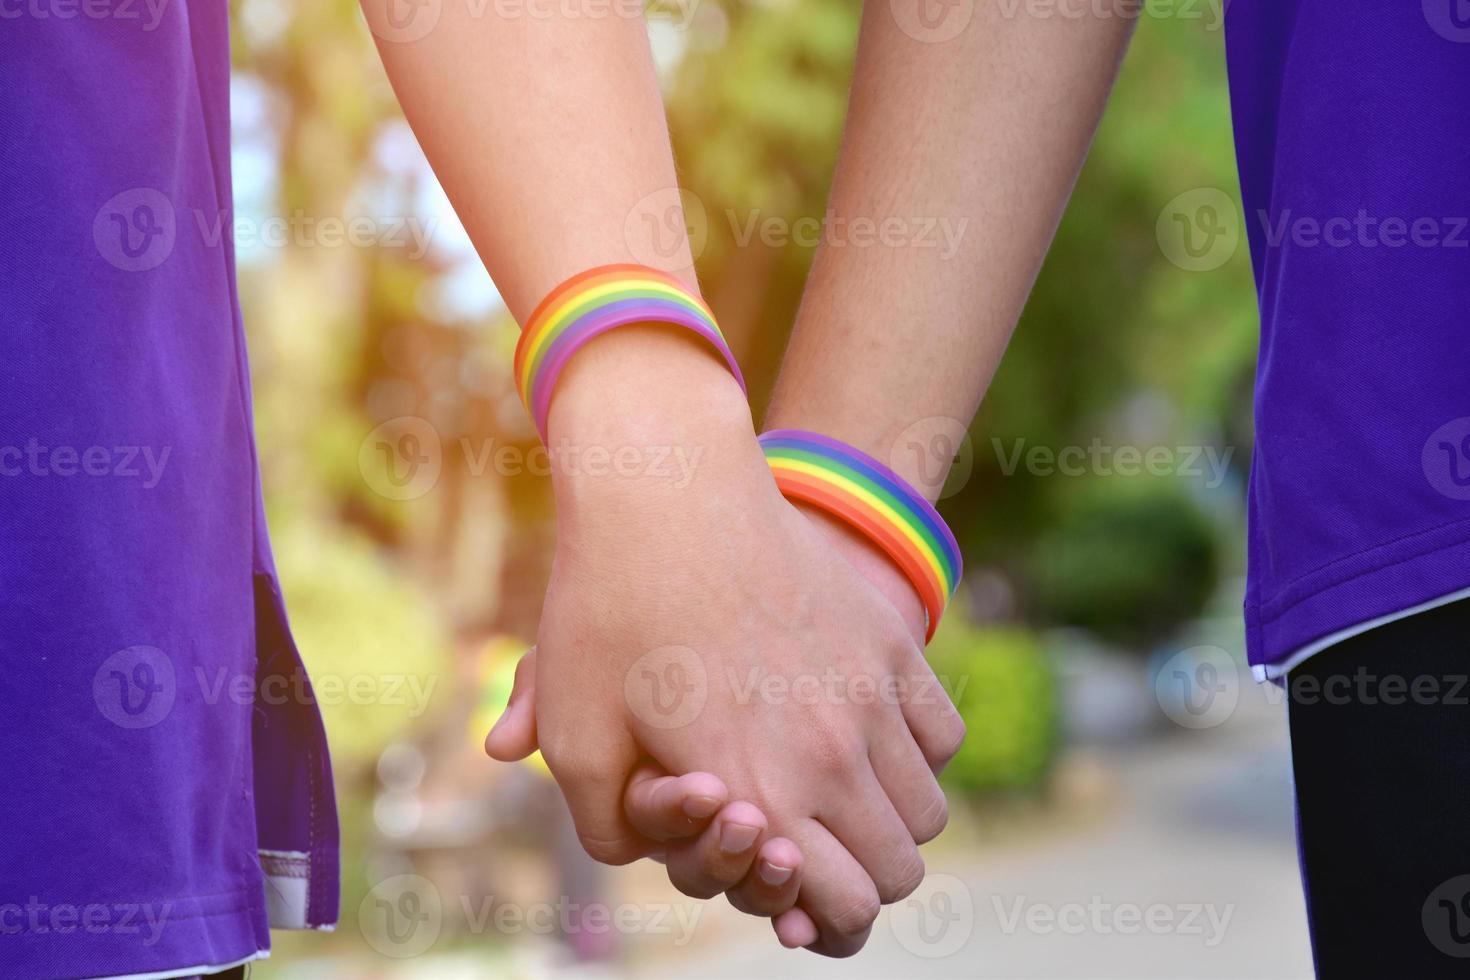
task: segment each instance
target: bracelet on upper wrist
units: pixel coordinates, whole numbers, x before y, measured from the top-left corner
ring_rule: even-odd
[[[659,270],[633,264],[616,264],[592,268],[568,279],[550,292],[527,320],[516,349],[514,371],[518,390],[544,442],[547,437],[550,403],[559,377],[574,354],[591,339],[621,326],[654,323],[684,327],[707,341],[718,352],[744,392],[746,386],[737,362],[706,303],[680,280]]]

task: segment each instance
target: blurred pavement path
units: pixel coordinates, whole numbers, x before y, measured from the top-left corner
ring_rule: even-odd
[[[1109,776],[1116,798],[1099,820],[1076,829],[970,852],[925,848],[930,875],[916,896],[884,911],[864,952],[839,962],[779,949],[766,924],[747,921],[719,902],[707,910],[728,939],[635,968],[631,975],[648,980],[700,978],[1064,978],[1285,980],[1313,975],[1296,860],[1284,709],[1270,691],[1248,687],[1229,722],[1203,731],[1178,730],[1152,740],[1090,752]]]

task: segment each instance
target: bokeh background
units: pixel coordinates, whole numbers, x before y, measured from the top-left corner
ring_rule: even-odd
[[[480,743],[509,691],[509,671],[535,629],[554,534],[549,486],[509,372],[516,331],[401,116],[355,0],[233,0],[235,221],[242,298],[252,351],[260,459],[284,587],[307,666],[342,689],[324,699],[345,833],[343,919],[334,934],[276,934],[274,955],[254,975],[287,978],[618,976],[1291,977],[1311,975],[1294,850],[1282,699],[1249,680],[1239,620],[1257,316],[1234,171],[1219,0],[1149,2],[1110,108],[1011,350],[969,434],[955,433],[956,466],[941,506],[965,549],[967,580],[931,652],[969,723],[969,743],[946,774],[952,827],[925,851],[931,877],[916,896],[884,912],[866,952],[843,964],[778,949],[767,924],[676,894],[655,864],[602,870],[581,857],[544,769],[489,762]],[[860,8],[850,0],[673,0],[648,10],[703,287],[747,372],[758,413],[770,389],[813,252],[810,239],[783,242],[742,235],[751,220],[821,219],[841,131]]]

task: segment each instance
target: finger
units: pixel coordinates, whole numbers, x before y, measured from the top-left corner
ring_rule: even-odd
[[[947,801],[935,775],[902,719],[895,716],[888,732],[870,743],[869,758],[873,772],[881,788],[916,844],[922,844],[934,839],[946,826],[948,814]]]
[[[790,835],[803,854],[805,865],[798,906],[816,926],[817,939],[800,944],[823,955],[838,957],[851,956],[863,947],[881,907],[877,891],[868,874],[849,851],[816,819],[804,819],[792,828]],[[778,936],[794,935],[799,919],[787,912],[778,925]]]
[[[805,911],[799,907],[794,907],[772,919],[772,924],[780,943],[788,949],[794,949],[812,946],[820,937],[817,925]]]
[[[803,875],[803,856],[794,841],[779,837],[766,840],[760,847],[753,867],[743,880],[727,892],[730,903],[741,912],[762,917],[773,918],[792,909],[797,899]]]
[[[835,800],[818,815],[822,823],[864,870],[872,883],[882,904],[895,902],[910,894],[923,881],[924,863],[910,833],[868,765],[852,773],[840,800]]]
[[[623,792],[641,756],[631,734],[617,716],[589,717],[590,708],[579,715],[575,724],[546,715],[544,730],[538,731],[542,755],[566,800],[581,845],[593,859],[606,864],[626,864],[650,852],[656,845],[634,830],[623,813]],[[538,677],[538,686],[545,687],[549,680]],[[545,715],[547,704],[538,709]]]
[[[592,751],[554,749],[549,746],[542,746],[543,755],[568,805],[580,843],[593,860],[612,865],[627,864],[651,852],[656,844],[637,832],[624,816],[621,805],[623,788],[636,760],[636,750],[629,736],[625,741],[613,735],[613,741]]]
[[[646,764],[638,768],[631,779],[624,796],[625,813],[630,824],[642,835],[656,841],[666,841],[697,837],[708,825],[711,819],[728,801],[728,792],[723,781],[709,773],[691,773],[681,776],[670,776],[657,766]]]
[[[929,767],[937,776],[960,750],[966,733],[966,727],[948,692],[920,652],[914,651],[907,655],[901,704],[904,720]]]
[[[749,872],[756,855],[759,841],[766,829],[767,821],[761,810],[749,802],[737,801],[726,806],[717,814],[711,826],[692,844],[685,846],[669,846],[667,853],[667,865],[670,881],[684,894],[700,899],[710,898],[726,891],[738,884]]]
[[[529,756],[537,747],[537,738],[534,707],[536,647],[532,646],[521,659],[516,668],[512,692],[507,706],[485,738],[485,750],[491,757],[504,762],[512,762]]]

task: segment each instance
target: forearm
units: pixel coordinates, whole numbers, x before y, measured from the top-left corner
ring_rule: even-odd
[[[385,0],[362,0],[385,67],[414,132],[510,310],[522,325],[542,296],[568,277],[593,266],[659,257],[661,268],[693,283],[692,263],[680,215],[659,213],[662,223],[638,220],[637,210],[650,194],[677,186],[667,126],[640,4],[618,0],[600,17],[531,10],[530,5],[444,3],[432,28],[414,41],[392,41],[396,33],[383,21]]]
[[[678,186],[668,132],[641,6],[636,0],[616,0],[601,17],[530,11],[530,5],[445,3],[434,27],[417,40],[398,43],[379,22],[383,0],[362,0],[385,66],[415,134],[511,312],[523,326],[546,293],[578,272],[613,263],[652,264],[696,286],[682,215],[669,189]],[[702,427],[751,439],[749,416],[735,380],[692,333],[680,330],[631,328],[613,331],[579,351],[556,382],[547,428],[554,449],[570,443],[599,453],[702,439]],[[557,495],[564,503],[572,480],[557,479]]]
[[[934,439],[969,423],[1003,353],[1054,233],[1104,105],[1133,21],[1116,15],[1038,18],[1002,4],[976,4],[974,19],[958,38],[927,45],[901,31],[887,2],[866,4],[847,130],[834,181],[829,220],[906,229],[898,238],[864,245],[830,232],[818,251],[766,426],[814,429],[850,443],[887,463],[932,499],[938,495],[951,460],[930,458],[913,447],[943,446]]]

